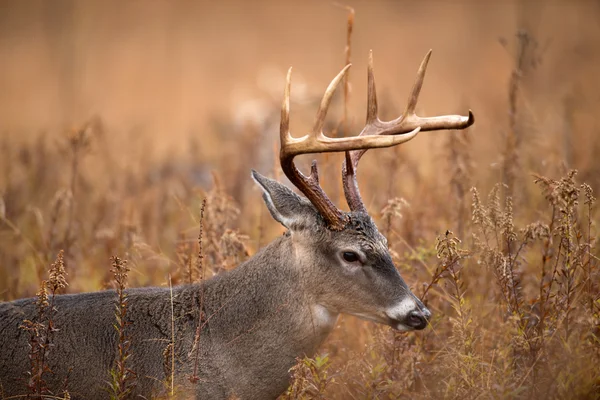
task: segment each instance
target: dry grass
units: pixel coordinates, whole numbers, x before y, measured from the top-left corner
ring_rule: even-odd
[[[502,185],[496,184],[485,197],[474,186],[469,197],[466,183],[474,180],[469,168],[455,168],[451,179],[434,176],[417,202],[394,197],[387,199],[380,215],[375,215],[390,240],[391,249],[402,275],[435,314],[430,328],[423,332],[406,334],[344,316],[317,358],[301,360],[291,372],[293,384],[283,398],[596,398],[600,389],[600,273],[596,243],[596,202],[591,186],[577,182],[577,171],[566,172],[563,177],[521,176],[522,181],[538,187],[530,192],[529,201],[515,206],[510,197],[502,197]],[[32,368],[29,388],[33,396],[43,394],[44,359],[51,356],[53,306],[48,303],[49,293],[68,288],[58,278],[69,265],[69,291],[101,289],[109,284],[107,261],[112,253],[126,254],[132,264],[129,278],[134,285],[164,285],[170,273],[180,282],[197,281],[234,267],[254,252],[261,231],[276,225],[261,221],[266,226],[241,235],[236,221],[243,213],[258,223],[260,202],[249,199],[243,211],[221,186],[215,174],[211,190],[198,191],[185,174],[168,175],[151,184],[142,184],[144,172],[120,171],[113,177],[129,181],[129,186],[115,183],[112,192],[76,189],[68,207],[57,206],[63,193],[61,175],[73,176],[72,162],[61,162],[61,150],[40,141],[35,148],[40,160],[58,160],[48,165],[52,175],[35,163],[17,163],[12,167],[27,178],[7,185],[4,194],[6,207],[2,228],[2,274],[11,278],[1,282],[4,300],[33,295],[49,253],[67,237],[71,254],[60,253],[61,274],[54,263],[49,281],[42,280],[39,296],[40,322],[25,321],[24,328],[31,332]],[[113,381],[115,398],[126,396],[128,382],[127,357],[126,318],[127,298],[119,299],[116,316],[123,335]],[[446,155],[450,164],[469,164],[470,144],[460,138]],[[122,260],[115,258],[112,265],[118,289],[126,284]],[[94,171],[82,169],[77,185],[94,187]],[[438,236],[435,231],[447,226],[460,229],[462,242],[450,232]],[[197,209],[202,209],[202,233],[197,233]],[[168,345],[165,349],[165,367],[172,375]],[[126,199],[149,206],[128,208]],[[45,203],[43,193],[58,193]],[[440,199],[444,190],[452,195]]]
[[[524,63],[531,58],[531,37],[520,33],[516,40],[518,50],[505,93],[496,94],[508,98],[508,109],[499,105],[482,126],[508,126],[505,142],[492,149],[474,136],[488,138],[498,133],[475,125],[473,131],[442,133],[445,151],[434,150],[434,160],[423,167],[402,149],[372,151],[361,164],[361,188],[367,206],[388,240],[398,268],[415,293],[421,297],[434,314],[430,329],[417,333],[401,333],[344,315],[317,357],[302,360],[290,371],[293,381],[284,399],[312,398],[343,399],[439,398],[600,399],[600,277],[596,201],[592,187],[598,184],[597,146],[590,157],[569,159],[565,154],[585,154],[587,141],[567,142],[552,135],[540,148],[528,133],[544,129],[547,114],[535,112],[535,96],[521,93],[528,90]],[[44,395],[45,360],[51,356],[54,308],[48,300],[55,291],[81,292],[101,289],[111,286],[110,257],[117,254],[128,260],[128,277],[119,258],[112,259],[119,287],[165,285],[198,281],[234,267],[282,231],[269,217],[249,177],[249,169],[273,165],[272,126],[279,107],[273,103],[261,119],[241,125],[217,114],[212,121],[212,128],[188,146],[192,151],[152,156],[152,140],[135,143],[147,156],[124,157],[110,137],[118,137],[97,116],[59,140],[43,134],[24,141],[8,135],[2,141],[3,170],[0,179],[0,298],[4,301],[38,294],[39,321],[25,321],[22,327],[31,333],[31,369],[24,392],[35,399]],[[123,335],[114,377],[114,398],[126,397],[127,385],[135,380],[127,377],[126,297],[122,297],[116,309]],[[332,199],[338,199],[340,157],[319,157],[322,184]],[[338,97],[341,115],[333,115],[330,128],[354,132],[360,119],[347,117],[347,103]],[[172,355],[167,345],[164,352],[166,376],[172,376]],[[46,269],[60,249],[61,253],[46,282]],[[218,168],[216,172],[197,154],[208,154]],[[309,97],[295,109],[311,108],[315,100]],[[396,108],[383,95],[382,107]],[[344,98],[348,98],[351,86],[345,86]],[[63,283],[66,271],[69,275],[69,287]],[[164,383],[173,394],[172,380]],[[394,92],[394,102],[405,96]],[[310,123],[312,115],[298,116]],[[563,166],[578,167],[578,173]]]
[[[131,324],[128,312],[128,296],[126,291],[129,268],[127,265],[127,260],[122,260],[117,255],[111,258],[112,266],[111,271],[114,277],[114,281],[117,298],[115,306],[115,322],[114,326],[118,335],[115,364],[110,371],[110,376],[111,380],[108,383],[108,392],[111,400],[123,400],[131,397],[131,393],[136,384],[136,373],[129,368],[130,361],[129,360],[133,355],[131,351],[131,344],[130,329],[128,328]]]

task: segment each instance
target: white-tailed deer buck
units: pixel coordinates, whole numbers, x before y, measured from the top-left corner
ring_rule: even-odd
[[[163,351],[172,338],[172,320],[174,324],[175,381],[184,397],[200,399],[225,399],[234,395],[244,399],[274,399],[288,387],[289,371],[297,357],[312,356],[333,328],[340,312],[403,330],[424,329],[431,313],[412,293],[394,266],[386,242],[367,213],[358,190],[356,172],[359,160],[367,149],[393,146],[411,140],[419,131],[466,128],[474,122],[473,115],[421,118],[414,113],[429,58],[430,51],[422,63],[404,114],[391,122],[379,120],[371,56],[368,71],[368,107],[365,127],[357,137],[330,138],[323,135],[322,128],[334,91],[350,67],[346,66],[331,82],[321,102],[313,129],[305,137],[293,138],[289,131],[290,68],[288,73],[281,114],[280,137],[280,164],[286,176],[306,197],[301,197],[285,186],[252,170],[252,176],[263,191],[263,197],[271,215],[288,230],[234,270],[223,273],[203,283],[173,288],[173,309],[169,288],[141,288],[128,290],[128,329],[131,344],[129,366],[138,378],[131,398],[147,398],[164,393]],[[108,397],[106,386],[116,357],[117,333],[114,328],[116,292],[110,291],[55,296],[54,345],[47,357],[51,373],[46,374],[47,385],[59,395],[65,381],[72,399],[102,399]],[[25,372],[30,370],[28,354],[28,333],[19,328],[23,321],[35,319],[35,298],[0,303],[0,393],[5,397],[26,395]],[[312,165],[310,176],[304,176],[295,166],[293,160],[296,155],[322,152],[346,152],[342,178],[346,199],[351,211],[343,212],[330,201],[319,185],[316,161]],[[192,351],[198,326],[202,326],[198,365]],[[194,385],[188,379],[195,371],[199,379]]]

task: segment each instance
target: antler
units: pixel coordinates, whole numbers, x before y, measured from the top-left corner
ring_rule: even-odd
[[[325,119],[333,94],[339,83],[350,68],[350,63],[333,79],[326,90],[317,113],[314,125],[310,132],[306,136],[299,138],[292,137],[289,131],[289,118],[290,108],[289,104],[292,68],[288,72],[281,113],[280,134],[281,147],[280,152],[280,164],[287,177],[314,205],[327,223],[330,229],[341,230],[345,225],[344,213],[337,208],[329,199],[319,185],[317,165],[313,160],[310,176],[306,177],[294,165],[293,158],[300,154],[359,150],[363,151],[370,148],[378,148],[394,146],[408,140],[418,133],[421,127],[414,128],[412,132],[402,136],[383,135],[379,136],[361,136],[345,138],[331,138],[324,135],[322,131]]]
[[[447,129],[464,129],[474,124],[474,117],[470,109],[468,116],[450,115],[425,118],[416,115],[415,110],[420,92],[422,87],[425,73],[432,51],[430,50],[425,57],[418,71],[416,80],[404,111],[400,117],[391,121],[381,121],[378,116],[378,108],[373,70],[373,57],[371,51],[369,56],[368,75],[368,100],[366,122],[365,126],[357,137],[372,138],[381,136],[388,137],[392,135],[399,135],[405,139],[399,143],[405,142],[414,138],[419,131],[427,131]],[[342,177],[345,196],[351,211],[360,211],[367,212],[360,195],[356,178],[356,172],[359,160],[368,148],[364,148],[353,151],[346,151],[346,155],[342,170]]]

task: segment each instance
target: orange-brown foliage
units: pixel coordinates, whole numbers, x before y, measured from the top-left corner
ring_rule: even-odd
[[[349,106],[351,132],[358,132],[365,114],[367,54],[373,48],[382,117],[391,118],[399,115],[421,59],[431,47],[434,51],[417,111],[424,116],[475,110],[476,124],[466,132],[426,132],[398,149],[372,150],[362,161],[359,180],[366,205],[388,239],[401,273],[417,294],[424,295],[434,314],[431,328],[421,333],[402,334],[345,316],[317,359],[303,360],[292,372],[296,380],[286,398],[596,398],[600,392],[600,300],[596,216],[590,190],[600,188],[599,140],[600,124],[600,3],[591,1],[415,2],[348,2],[356,11],[352,43],[351,93]],[[205,197],[203,265],[207,276],[234,266],[282,231],[270,218],[250,177],[250,167],[277,178],[278,119],[285,70],[293,64],[292,132],[299,137],[312,122],[322,90],[344,64],[346,11],[327,2],[251,1],[26,1],[2,1],[0,12],[0,300],[34,296],[57,253],[63,251],[70,292],[99,290],[110,286],[110,256],[117,254],[128,260],[130,286],[167,285],[169,273],[177,284],[200,274],[195,265],[200,207]],[[322,186],[342,208],[340,179],[341,155],[319,156]],[[342,89],[329,119],[332,130],[343,116]],[[569,204],[576,191],[579,204]]]

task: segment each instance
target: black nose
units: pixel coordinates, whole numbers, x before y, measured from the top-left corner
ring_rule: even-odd
[[[431,315],[430,311],[426,308],[420,310],[414,310],[410,312],[406,318],[406,325],[411,327],[417,330],[421,330],[425,328],[428,322]]]

